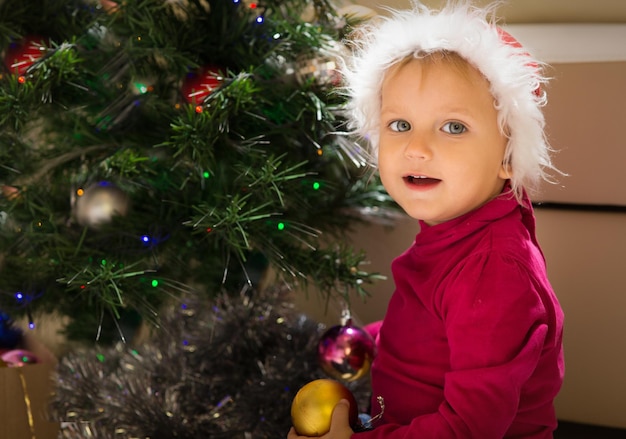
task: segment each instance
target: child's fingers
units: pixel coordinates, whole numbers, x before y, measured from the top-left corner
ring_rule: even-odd
[[[349,413],[350,405],[347,399],[341,399],[335,406],[333,412],[331,420],[331,425],[335,420],[335,418],[342,419],[349,423]]]
[[[343,399],[337,403],[332,414],[330,431],[332,435],[331,438],[349,438],[353,432],[349,423],[350,404],[347,400]]]

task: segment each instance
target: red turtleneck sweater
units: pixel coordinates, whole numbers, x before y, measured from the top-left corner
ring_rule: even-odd
[[[393,262],[392,269],[396,287],[377,338],[378,352],[372,368],[372,416],[380,412],[376,397],[383,396],[385,405],[384,414],[371,431],[353,434],[353,439],[438,438],[551,438],[556,425],[553,401],[562,384],[564,368],[562,346],[563,313],[547,278],[544,258],[535,236],[535,220],[530,202],[525,198],[522,206],[509,195],[504,194],[476,210],[448,222],[430,227],[423,223],[413,245]]]

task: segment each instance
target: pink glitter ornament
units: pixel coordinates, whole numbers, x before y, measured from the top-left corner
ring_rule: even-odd
[[[29,351],[18,349],[10,350],[3,353],[0,358],[9,367],[20,367],[32,364],[37,364],[39,361],[36,355]]]
[[[367,375],[375,355],[375,342],[367,331],[352,325],[352,321],[348,319],[345,324],[333,326],[323,334],[318,344],[318,360],[321,368],[329,377],[346,382],[353,382]]]

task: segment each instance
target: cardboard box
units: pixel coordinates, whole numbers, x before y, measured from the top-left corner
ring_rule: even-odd
[[[0,368],[0,439],[57,439],[59,431],[59,423],[50,421],[48,408],[53,389],[52,374],[56,367],[56,361],[47,349],[32,339],[26,339],[23,348],[32,352],[37,355],[41,362],[16,368],[8,367]]]

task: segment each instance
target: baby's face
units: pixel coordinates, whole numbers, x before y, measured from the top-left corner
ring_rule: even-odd
[[[432,225],[447,221],[475,209],[499,194],[509,176],[503,161],[507,140],[500,132],[497,121],[497,113],[488,83],[474,67],[460,68],[444,60],[428,62],[412,60],[390,70],[384,80],[382,92],[378,165],[382,181],[388,192],[410,216]]]

